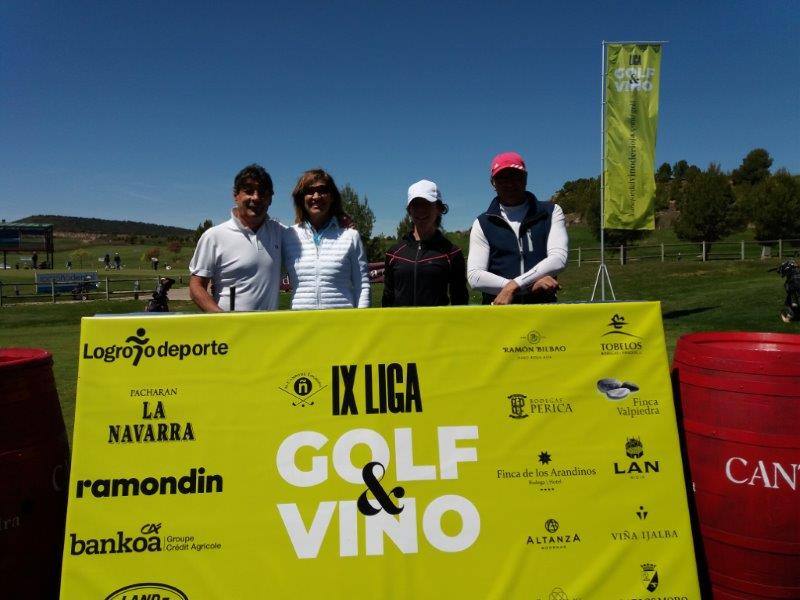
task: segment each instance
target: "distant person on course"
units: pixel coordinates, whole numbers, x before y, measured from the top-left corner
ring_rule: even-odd
[[[273,198],[273,185],[271,177],[262,166],[253,163],[241,170],[235,177],[233,189],[234,206],[229,220],[205,231],[199,240],[189,266],[191,274],[189,285],[191,299],[205,312],[231,311],[231,288],[235,288],[235,311],[275,310],[278,306],[281,258],[281,224],[269,217],[267,212]],[[213,283],[213,297],[208,290],[209,283]]]
[[[341,195],[331,175],[319,168],[302,173],[292,193],[296,217],[294,226],[285,230],[283,236],[283,248],[284,260],[293,292],[291,305],[293,309],[368,308],[370,301],[370,286],[367,271],[366,255],[358,230],[347,227],[349,220],[343,210]]]
[[[386,252],[382,306],[419,306],[462,305],[468,302],[464,259],[461,249],[451,243],[442,233],[439,227],[448,207],[443,202],[438,186],[432,181],[422,180],[409,186],[406,209],[412,220],[413,230]]]
[[[120,271],[121,267],[121,258],[118,252],[115,252],[114,259],[115,269]]]
[[[556,204],[540,201],[530,192],[526,191],[527,171],[523,158],[515,152],[504,152],[492,159],[490,180],[497,193],[486,212],[478,216],[471,229],[467,273],[470,285],[483,293],[483,304],[505,305],[555,302],[558,283],[554,277],[567,265],[568,238],[562,209]]]

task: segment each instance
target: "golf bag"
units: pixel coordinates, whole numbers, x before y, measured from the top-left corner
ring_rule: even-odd
[[[148,302],[145,308],[145,312],[169,312],[168,301],[168,291],[175,282],[174,279],[166,277],[161,277],[155,291],[153,292],[152,297]]]
[[[787,260],[778,267],[769,271],[776,272],[785,280],[784,285],[786,291],[785,308],[782,309],[780,314],[782,321],[787,322],[796,321],[800,320],[800,268],[794,260]]]

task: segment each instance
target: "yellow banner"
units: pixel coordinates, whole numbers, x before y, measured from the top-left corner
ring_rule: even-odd
[[[660,313],[658,303],[613,304],[324,311],[151,317],[137,316],[83,319],[73,455],[61,598],[80,600],[284,598],[468,598],[583,599],[700,598]]]
[[[604,203],[603,228],[610,229],[653,230],[655,226],[654,211],[655,197],[655,154],[658,113],[661,45],[609,44],[607,51],[605,82],[606,99],[604,129],[605,145],[604,168]]]

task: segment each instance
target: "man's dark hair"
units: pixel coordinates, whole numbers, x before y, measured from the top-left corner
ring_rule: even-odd
[[[234,195],[238,194],[249,181],[254,181],[260,190],[273,191],[273,183],[271,178],[267,171],[259,164],[253,163],[243,168],[235,177],[233,191]]]

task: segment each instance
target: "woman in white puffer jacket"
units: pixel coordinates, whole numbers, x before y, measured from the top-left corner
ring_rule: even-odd
[[[331,176],[320,168],[303,172],[292,193],[296,216],[295,225],[283,231],[283,257],[293,291],[291,309],[369,308],[370,293],[365,250],[357,230],[343,226],[342,221],[345,217],[342,207],[341,195]]]

